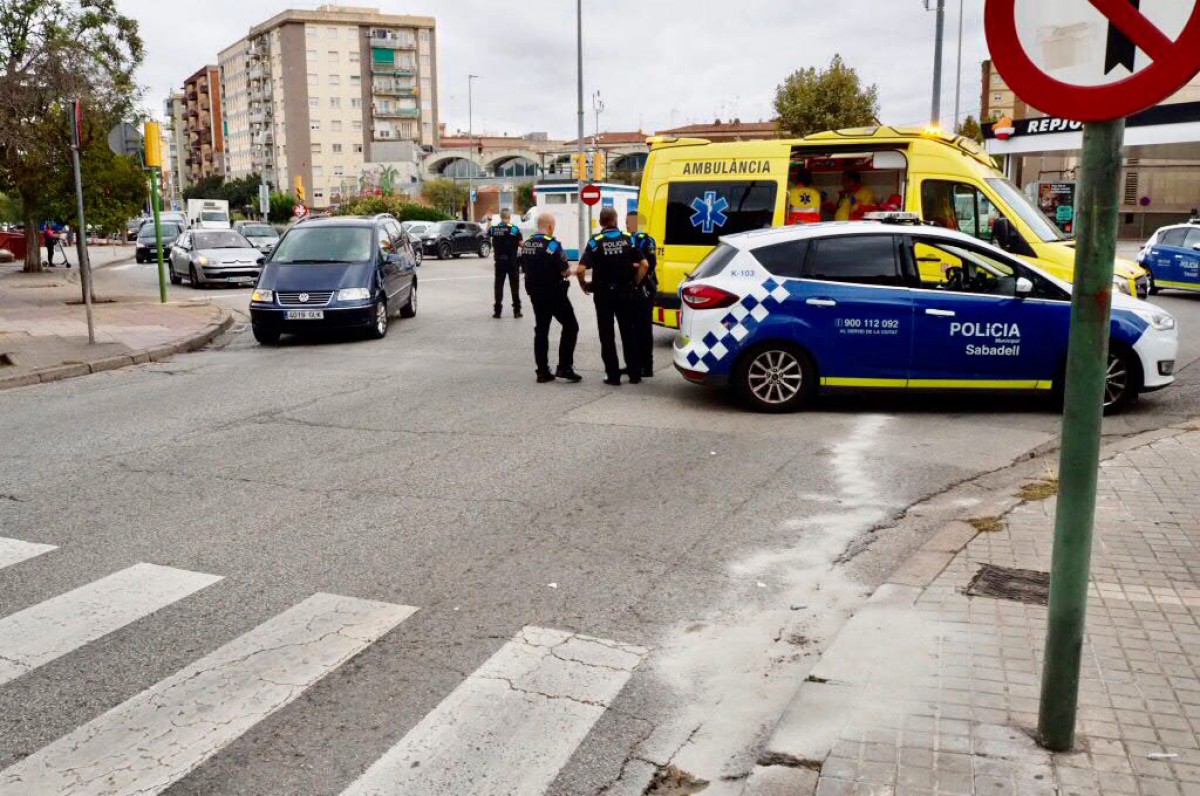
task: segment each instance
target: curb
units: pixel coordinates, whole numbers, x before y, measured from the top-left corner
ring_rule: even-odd
[[[777,767],[768,761],[785,760],[787,766],[818,772],[839,738],[850,707],[856,703],[874,653],[870,643],[881,622],[890,621],[896,608],[910,607],[970,542],[983,533],[964,520],[952,520],[944,525],[893,571],[835,635],[806,679],[798,687],[764,745],[754,775]],[[1134,449],[1200,429],[1196,419],[1121,438],[1103,444],[1100,455],[1101,463]],[[971,509],[970,517],[1005,517],[1027,500],[999,490]],[[1012,466],[1058,454],[1058,444],[1042,445],[1030,456],[1019,459]],[[816,789],[816,776],[789,792],[793,794],[811,794]],[[748,796],[759,792],[748,787],[742,793]]]
[[[63,380],[91,374],[110,371],[129,366],[162,360],[176,354],[194,351],[211,343],[216,337],[229,329],[233,324],[233,314],[225,310],[223,320],[211,325],[199,333],[172,343],[146,349],[132,351],[127,354],[102,358],[91,362],[66,364],[39,369],[25,374],[0,377],[0,390],[4,390]]]

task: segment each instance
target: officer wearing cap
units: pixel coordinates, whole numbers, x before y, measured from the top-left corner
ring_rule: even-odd
[[[519,267],[525,274],[526,288],[533,306],[535,320],[534,349],[537,383],[547,383],[559,378],[575,384],[583,379],[573,370],[573,359],[579,328],[568,294],[569,284],[566,277],[583,273],[583,266],[570,266],[564,249],[559,241],[554,238],[555,218],[548,214],[541,214],[537,220],[538,232],[522,244],[518,260]],[[548,367],[549,332],[552,320],[557,320],[562,327],[557,367],[553,374]]]
[[[522,318],[522,310],[518,276],[517,255],[522,242],[522,236],[518,227],[511,223],[511,212],[507,208],[500,211],[500,221],[489,228],[488,233],[493,252],[495,265],[494,298],[494,318],[501,318],[505,281],[508,281],[512,297],[514,318]]]
[[[649,267],[645,277],[638,286],[638,296],[641,302],[635,313],[635,337],[639,347],[641,367],[641,374],[643,378],[653,377],[653,349],[654,345],[653,324],[654,302],[658,287],[656,242],[650,235],[640,230],[640,216],[636,210],[627,214],[626,227],[635,248],[647,262]]]
[[[580,265],[593,272],[589,283],[582,273],[577,276],[584,292],[592,295],[596,309],[602,357],[606,373],[605,384],[620,386],[622,370],[616,349],[614,321],[620,332],[627,373],[631,384],[640,383],[642,370],[640,352],[635,333],[635,316],[641,304],[638,287],[649,271],[649,263],[634,245],[631,237],[617,228],[618,214],[614,207],[605,207],[600,215],[601,232],[590,239],[585,246]]]

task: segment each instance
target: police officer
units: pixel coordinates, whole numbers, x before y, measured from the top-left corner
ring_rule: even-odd
[[[489,228],[488,233],[494,255],[495,269],[494,296],[494,318],[501,318],[505,280],[509,283],[512,297],[514,318],[522,318],[522,310],[518,276],[517,255],[522,242],[522,236],[518,227],[511,223],[511,211],[503,208],[500,214],[500,221]]]
[[[592,279],[589,283],[581,272],[578,277],[584,292],[593,295],[597,316],[602,357],[606,373],[605,384],[620,386],[622,370],[616,350],[614,320],[620,332],[627,373],[631,384],[640,383],[642,370],[640,352],[635,333],[635,316],[641,304],[637,287],[649,271],[649,263],[635,247],[631,237],[617,229],[618,214],[614,207],[605,207],[600,215],[601,232],[589,239],[579,265],[592,270]]]
[[[538,216],[538,232],[525,242],[521,247],[518,263],[525,275],[526,289],[532,302],[535,319],[534,348],[537,383],[547,383],[559,378],[575,384],[583,379],[573,370],[573,359],[579,328],[568,294],[569,283],[567,277],[584,273],[582,266],[570,266],[564,249],[559,241],[554,238],[555,220],[549,213]],[[557,369],[552,373],[548,367],[549,333],[552,320],[557,320],[562,327],[560,338]]]
[[[649,267],[645,277],[638,285],[638,297],[640,302],[635,315],[635,337],[639,347],[642,378],[654,377],[653,360],[654,339],[653,332],[653,323],[654,303],[658,288],[656,241],[648,234],[639,230],[641,216],[634,210],[628,214],[626,220],[626,230],[630,234],[634,247],[648,263]]]

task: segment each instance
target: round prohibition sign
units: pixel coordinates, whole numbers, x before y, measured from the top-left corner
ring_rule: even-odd
[[[1200,71],[1200,1],[1196,3],[1179,39],[1172,41],[1127,0],[1088,0],[1113,25],[1151,59],[1152,63],[1127,78],[1110,84],[1087,86],[1065,83],[1050,76],[1030,58],[1020,40],[1017,28],[1015,0],[986,0],[985,24],[988,43],[996,68],[1016,94],[1029,105],[1059,117],[1082,122],[1098,122],[1130,116],[1155,105],[1180,89]]]

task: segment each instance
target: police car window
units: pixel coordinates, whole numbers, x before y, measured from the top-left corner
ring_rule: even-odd
[[[1159,245],[1177,247],[1182,247],[1187,233],[1187,228],[1177,228],[1164,233]]]
[[[736,255],[737,249],[727,244],[721,243],[701,261],[698,266],[690,275],[689,279],[700,279],[709,278],[720,274]]]
[[[922,287],[959,293],[1014,297],[1018,273],[1012,265],[983,250],[933,238],[916,238],[914,242],[914,253],[921,279]]]
[[[1182,245],[1186,248],[1194,248],[1200,245],[1200,228],[1191,228],[1188,231],[1183,244]]]
[[[776,204],[777,186],[775,182],[757,181],[709,181],[705,182],[676,182],[669,185],[664,245],[716,246],[720,236],[769,227],[773,224]]]
[[[808,252],[809,240],[796,240],[758,248],[752,251],[755,257],[772,275],[789,278],[800,278],[802,275],[805,257]]]
[[[899,271],[896,240],[892,235],[851,235],[814,240],[811,244],[804,272],[805,276],[812,279],[873,285],[903,285],[903,280]]]

